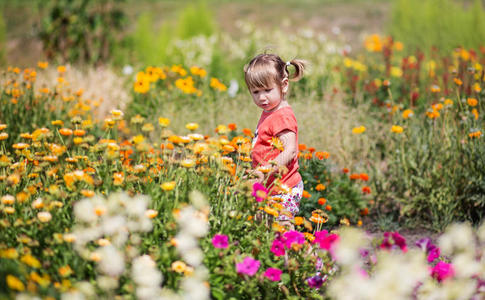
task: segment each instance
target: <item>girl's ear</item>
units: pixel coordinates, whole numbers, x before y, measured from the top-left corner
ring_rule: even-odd
[[[285,77],[282,81],[281,89],[284,94],[286,94],[288,91],[289,85],[289,81],[287,77]]]

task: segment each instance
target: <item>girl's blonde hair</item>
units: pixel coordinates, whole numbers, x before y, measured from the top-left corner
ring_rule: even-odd
[[[286,63],[278,55],[272,54],[260,54],[253,58],[244,68],[246,83],[249,89],[256,88],[266,88],[270,86],[274,83],[280,86],[284,78],[287,78],[291,81],[297,81],[302,78],[306,63],[305,61],[298,59],[294,59]],[[295,72],[290,76],[288,69],[289,65],[293,65],[295,68]]]

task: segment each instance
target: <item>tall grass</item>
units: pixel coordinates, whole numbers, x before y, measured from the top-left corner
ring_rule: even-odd
[[[396,0],[393,6],[391,22],[389,29],[390,33],[398,40],[402,41],[411,50],[419,49],[428,52],[433,46],[443,53],[448,53],[454,48],[460,46],[477,49],[484,44],[485,38],[485,11],[480,0],[476,0],[466,7],[461,1],[445,0]]]

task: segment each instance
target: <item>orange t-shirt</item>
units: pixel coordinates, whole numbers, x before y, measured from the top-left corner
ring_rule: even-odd
[[[296,135],[296,142],[298,146],[298,130],[296,118],[291,107],[287,106],[272,112],[263,112],[258,123],[254,138],[253,139],[253,145],[251,153],[252,163],[253,168],[264,165],[270,160],[275,159],[281,151],[275,148],[272,144],[272,138],[286,130],[293,131]],[[297,154],[287,166],[288,172],[282,176],[281,182],[291,188],[297,185],[302,180],[301,176],[298,172],[299,165],[298,162],[298,157]],[[272,175],[268,180],[267,185],[269,187],[274,180]]]

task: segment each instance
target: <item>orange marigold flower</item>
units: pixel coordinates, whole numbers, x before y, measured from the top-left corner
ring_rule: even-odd
[[[64,136],[69,136],[73,134],[73,131],[71,129],[65,128],[61,128],[60,130],[59,128],[59,133]]]
[[[298,147],[299,151],[305,151],[307,148],[308,147],[304,144],[299,144]]]
[[[369,186],[365,186],[362,188],[362,192],[365,194],[370,194],[371,192],[371,190]]]
[[[326,159],[328,159],[330,155],[329,153],[324,151],[323,152],[321,151],[317,151],[319,152],[315,152],[315,156],[319,159],[321,160]]]
[[[306,198],[310,198],[311,196],[311,195],[308,191],[304,190],[302,194],[302,197]]]
[[[324,205],[326,202],[327,201],[326,198],[322,198],[324,197],[318,199],[318,204],[320,205]]]
[[[361,216],[365,216],[368,215],[369,211],[367,207],[363,209],[360,211]]]
[[[454,78],[454,81],[456,85],[461,86],[463,84],[462,80],[458,78]]]
[[[328,211],[331,211],[332,210],[332,206],[330,205],[328,205],[324,208]]]
[[[229,123],[227,126],[229,130],[233,131],[237,129],[237,125],[234,123]]]
[[[362,174],[359,174],[361,180],[366,181],[370,180],[369,179],[369,178],[368,174],[364,173],[360,173]]]
[[[359,174],[354,173],[350,175],[350,179],[353,180],[361,179],[360,178],[360,174]]]
[[[472,107],[474,107],[478,105],[478,100],[475,98],[468,98],[467,100],[467,104]]]
[[[76,136],[80,137],[85,135],[86,131],[81,129],[78,129],[74,130],[73,134]]]
[[[325,185],[324,185],[320,183],[315,187],[315,190],[320,191],[322,191],[326,189]]]
[[[294,224],[298,226],[303,224],[304,220],[303,217],[295,217],[294,220]]]
[[[251,129],[245,128],[242,129],[243,134],[249,137],[253,137],[253,133],[252,133]]]
[[[349,169],[347,168],[343,168],[342,171],[344,173],[349,173]]]

